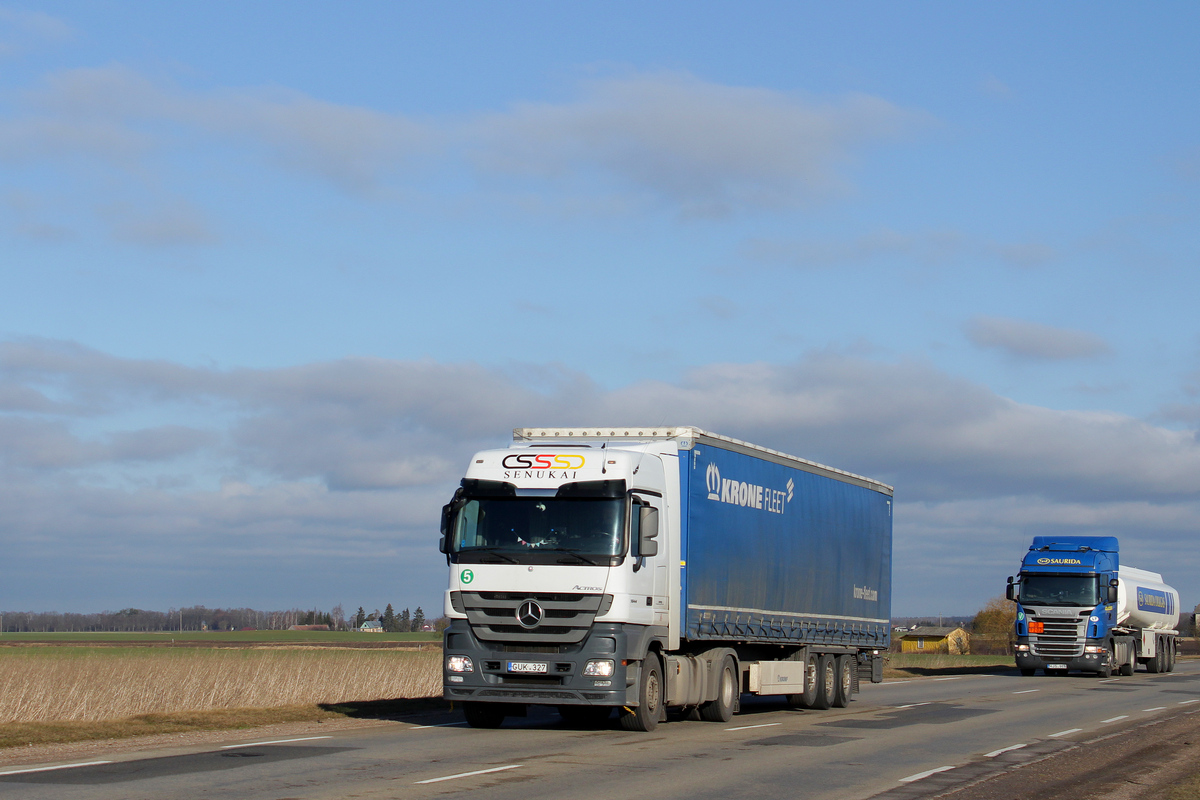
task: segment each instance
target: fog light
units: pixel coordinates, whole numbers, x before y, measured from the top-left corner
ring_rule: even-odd
[[[599,687],[607,687],[611,686],[611,680],[598,680],[594,682],[594,686]]]
[[[451,675],[446,679],[450,682],[456,683],[460,683],[464,682],[464,677],[461,675]]]
[[[606,659],[604,660],[592,660],[587,662],[583,671],[583,676],[594,677],[611,677],[614,672],[614,661]]]
[[[470,657],[466,656],[453,655],[448,657],[446,663],[448,672],[457,673],[473,672],[473,663]]]

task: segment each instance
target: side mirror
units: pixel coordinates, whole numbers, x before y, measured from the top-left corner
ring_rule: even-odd
[[[1005,597],[1011,601],[1016,601],[1019,596],[1017,589],[1017,584],[1013,584],[1013,576],[1008,576]]]
[[[453,513],[452,504],[446,504],[442,508],[440,528],[441,536],[439,543],[439,551],[444,554],[449,554],[449,538],[453,522]]]
[[[1118,593],[1119,581],[1116,579],[1111,579],[1107,591],[1107,603],[1114,603],[1118,602]]]
[[[658,533],[658,510],[649,506],[640,506],[639,532],[638,551],[639,556],[647,557],[656,555],[658,551],[657,537]]]

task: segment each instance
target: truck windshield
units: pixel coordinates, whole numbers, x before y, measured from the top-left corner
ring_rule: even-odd
[[[1094,607],[1100,602],[1097,577],[1093,575],[1025,575],[1021,582],[1020,600],[1023,605],[1044,606],[1057,606]]]
[[[583,563],[607,566],[623,554],[625,498],[588,498],[508,497],[504,498],[475,498],[467,500],[457,513],[450,552],[462,556],[479,556],[468,560],[494,560],[528,563]]]

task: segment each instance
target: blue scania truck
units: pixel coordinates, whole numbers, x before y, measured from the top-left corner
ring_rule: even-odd
[[[461,704],[471,726],[493,728],[532,705],[553,705],[571,723],[596,723],[616,712],[627,730],[652,730],[668,710],[725,722],[738,710],[742,692],[786,696],[796,707],[846,706],[863,678],[879,682],[890,635],[892,488],[877,481],[692,427],[516,428],[511,447],[476,453],[443,516],[441,548],[451,569],[445,599],[444,696]]]
[[[1179,609],[1179,593],[1164,583],[1161,575],[1120,564],[1118,540],[1114,537],[1078,536],[1035,536],[1016,579],[1009,576],[1006,597],[1017,602],[1015,660],[1022,675],[1031,676],[1040,668],[1048,675],[1064,675],[1076,670],[1108,677],[1114,672],[1131,676],[1137,664],[1143,664],[1149,672],[1172,672],[1176,662]]]

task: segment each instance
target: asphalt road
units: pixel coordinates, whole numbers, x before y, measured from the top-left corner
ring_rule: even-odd
[[[1200,710],[1200,662],[1180,662],[1176,673],[1118,678],[988,675],[925,679],[866,686],[849,708],[822,712],[790,710],[775,700],[745,697],[742,713],[726,724],[674,720],[645,735],[615,729],[584,730],[565,727],[551,709],[540,709],[497,730],[470,730],[456,713],[325,735],[260,742],[231,734],[227,745],[106,755],[88,762],[51,765],[7,766],[0,770],[0,796],[88,800],[141,798],[195,800],[282,800],[289,798],[389,798],[470,797],[485,800],[593,800],[598,797],[709,800],[770,797],[822,799],[926,797],[1047,756],[1103,734]]]

